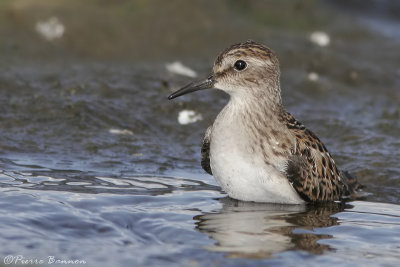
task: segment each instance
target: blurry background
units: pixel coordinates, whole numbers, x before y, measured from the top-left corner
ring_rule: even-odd
[[[206,265],[210,261],[243,266],[248,261],[229,258],[222,253],[206,251],[205,246],[215,246],[215,251],[234,250],[236,257],[250,257],[246,253],[254,251],[257,259],[268,258],[273,254],[281,265],[295,265],[302,258],[307,266],[320,260],[324,264],[345,264],[354,259],[367,265],[398,262],[398,205],[400,201],[400,51],[400,1],[380,0],[346,0],[250,1],[228,0],[215,1],[157,0],[0,0],[0,226],[0,256],[15,254],[34,257],[54,256],[86,259],[91,267],[95,263],[111,266],[154,265],[182,262],[186,265]],[[336,218],[331,216],[345,208],[298,210],[286,210],[281,207],[250,204],[237,211],[237,203],[218,199],[225,196],[211,177],[200,168],[200,147],[204,132],[228,100],[227,96],[215,90],[198,92],[168,102],[167,96],[182,85],[208,74],[218,53],[230,45],[248,39],[264,43],[276,52],[281,64],[283,101],[290,112],[321,138],[341,168],[356,174],[370,194],[363,203],[354,203]],[[238,241],[220,242],[217,237],[237,237],[224,230],[240,233]],[[223,222],[239,222],[222,228],[218,218]],[[386,202],[394,205],[377,206],[376,202]],[[323,237],[325,246],[318,243]],[[376,217],[384,211],[388,214]]]
[[[118,0],[114,1],[94,0],[81,1],[61,0],[1,0],[0,5],[0,101],[1,151],[3,158],[14,163],[4,168],[14,168],[16,159],[48,168],[74,169],[85,172],[102,170],[115,175],[142,173],[172,174],[178,172],[204,174],[199,165],[200,142],[204,131],[227,100],[227,96],[219,92],[205,92],[189,95],[174,101],[166,101],[167,94],[194,79],[207,75],[217,54],[230,44],[250,39],[266,44],[276,52],[281,63],[283,96],[284,102],[294,115],[319,135],[344,168],[359,174],[363,182],[375,187],[377,177],[392,192],[393,177],[398,177],[399,141],[399,106],[400,54],[398,50],[400,39],[399,23],[400,5],[397,1],[239,1],[235,0],[215,1],[144,1]],[[191,114],[195,117],[190,125],[184,125],[176,119],[181,115],[185,119]],[[173,62],[183,64],[184,72],[168,67]],[[390,194],[397,200],[397,189]]]
[[[141,1],[121,0],[110,1],[100,0],[77,1],[63,0],[54,1],[48,0],[2,0],[0,4],[0,29],[2,54],[14,58],[38,60],[68,58],[98,60],[125,60],[129,62],[136,60],[160,60],[184,57],[213,59],[214,55],[227,45],[250,38],[266,42],[277,51],[291,51],[292,55],[302,54],[308,45],[307,36],[311,31],[324,30],[333,37],[333,47],[351,46],[362,49],[370,44],[371,31],[378,31],[385,37],[399,38],[397,29],[400,12],[400,4],[395,1],[386,0],[322,1],[309,0],[301,1],[262,1],[258,0],[248,1],[229,0],[219,1],[192,1],[176,0],[167,2],[160,0]],[[50,29],[45,33],[46,22],[48,27],[54,26],[56,30],[53,35]],[[350,52],[350,47],[342,51]]]
[[[204,174],[199,165],[199,150],[203,133],[227,100],[227,96],[217,91],[200,92],[171,101],[165,100],[168,94],[193,79],[207,75],[217,54],[230,44],[250,39],[266,44],[274,50],[281,62],[283,95],[284,103],[296,117],[320,136],[342,167],[358,174],[363,183],[369,184],[379,200],[381,190],[385,201],[398,201],[398,187],[400,71],[399,32],[400,4],[396,1],[313,1],[247,1],[227,0],[223,1],[93,0],[82,1],[60,0],[1,0],[0,5],[0,125],[1,129],[0,146],[5,170],[13,170],[17,164],[37,165],[44,168],[55,169],[102,172],[119,176],[123,174]],[[378,191],[374,189],[378,181],[382,187]]]

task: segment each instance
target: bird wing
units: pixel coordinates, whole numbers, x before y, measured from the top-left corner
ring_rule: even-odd
[[[344,183],[334,161],[324,145],[313,132],[307,129],[290,114],[287,112],[286,117],[287,127],[292,130],[296,138],[296,143],[291,152],[286,170],[286,174],[290,182],[301,197],[307,201],[327,201],[338,200],[344,195],[349,194],[349,189],[346,183]]]
[[[201,151],[201,165],[204,170],[211,175],[212,175],[212,173],[210,165],[210,140],[211,136],[212,126],[209,126],[206,131],[205,136],[204,135]]]

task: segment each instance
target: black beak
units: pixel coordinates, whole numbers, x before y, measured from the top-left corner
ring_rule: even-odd
[[[212,88],[215,82],[215,80],[213,75],[210,75],[207,79],[195,82],[193,82],[187,85],[168,96],[169,101],[170,100],[180,96],[186,94],[200,90],[211,88]]]

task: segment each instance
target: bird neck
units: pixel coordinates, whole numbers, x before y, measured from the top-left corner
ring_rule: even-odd
[[[280,90],[275,90],[257,91],[249,92],[244,90],[240,93],[231,94],[229,104],[233,111],[240,113],[247,113],[274,114],[279,115],[283,110],[283,108],[280,94]]]

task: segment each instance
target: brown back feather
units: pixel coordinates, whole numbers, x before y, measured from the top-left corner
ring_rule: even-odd
[[[288,128],[292,130],[296,137],[296,144],[292,151],[292,155],[290,156],[286,174],[295,189],[303,199],[310,202],[323,201],[331,201],[338,200],[346,196],[353,194],[360,186],[353,175],[350,179],[338,170],[333,159],[323,144],[314,133],[307,129],[290,114],[286,112],[283,117],[286,123]]]

